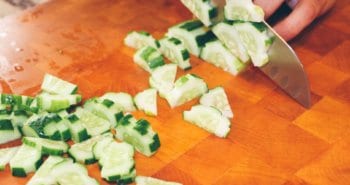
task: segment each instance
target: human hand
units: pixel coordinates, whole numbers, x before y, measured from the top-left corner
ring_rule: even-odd
[[[290,40],[296,36],[306,27],[314,20],[325,13],[335,4],[335,0],[289,0],[289,4],[293,4],[295,5],[291,14],[284,19],[280,22],[275,25],[274,28],[286,41]],[[254,3],[260,6],[264,10],[265,14],[265,19],[269,18],[286,0],[254,0]]]

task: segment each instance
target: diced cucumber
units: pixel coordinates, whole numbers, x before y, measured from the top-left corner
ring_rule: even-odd
[[[96,142],[92,149],[93,153],[95,159],[99,160],[105,151],[105,149],[110,143],[114,142],[114,141],[113,137],[105,136],[107,137],[103,137],[101,141]]]
[[[173,108],[177,106],[179,106],[193,99],[202,95],[208,91],[208,89],[207,85],[204,81],[204,80],[197,76],[192,74],[188,74],[183,76],[176,80],[174,88],[166,95],[166,99],[168,102],[171,108]]]
[[[182,185],[181,183],[171,182],[158,179],[152,177],[138,176],[137,176],[135,180],[136,184],[137,185]]]
[[[43,155],[62,155],[67,152],[69,147],[68,144],[62,141],[56,141],[48,139],[32,137],[23,137],[22,140],[23,144],[33,147],[37,148],[41,153]]]
[[[148,115],[152,116],[156,116],[157,114],[157,90],[152,88],[148,89],[147,89],[139,93],[134,97],[134,101],[138,109],[143,111]]]
[[[12,109],[17,110],[21,110],[30,111],[30,109],[29,108],[34,99],[34,98],[28,96],[20,95],[4,94],[0,94],[0,104],[7,105],[13,106],[12,107]]]
[[[24,122],[28,121],[29,115],[25,110],[14,110],[11,115],[11,119],[13,123],[13,125],[19,127],[23,127]]]
[[[67,116],[67,126],[69,127],[72,138],[72,140],[76,143],[78,143],[86,140],[90,138],[89,134],[88,134],[87,130],[76,115],[74,114],[70,114],[72,115]]]
[[[245,21],[260,22],[264,21],[264,12],[262,8],[254,4],[253,4],[252,0],[227,0],[226,3],[224,10],[225,14],[225,18],[228,20],[238,20]]]
[[[65,109],[69,108],[70,106],[78,104],[81,100],[82,99],[81,95],[56,95],[46,94],[42,94],[37,97],[37,103],[39,108],[46,111],[51,112],[58,112]]]
[[[218,15],[218,11],[216,5],[213,4],[211,0],[181,0],[182,3],[199,19],[207,26],[210,26],[214,24],[213,19],[217,17]]]
[[[41,89],[47,92],[54,94],[65,95],[74,94],[76,93],[78,88],[77,85],[71,83],[63,80],[55,76],[49,74],[45,74],[42,85],[41,84]]]
[[[250,58],[241,38],[238,31],[237,31],[233,25],[235,23],[232,21],[224,21],[215,25],[212,30],[219,40],[228,48],[230,52],[240,59],[243,63],[247,63],[248,62]]]
[[[143,31],[133,31],[129,33],[128,34],[124,40],[124,44],[135,49],[139,49],[145,46],[150,46],[154,48],[158,48],[159,46],[159,44],[157,40],[153,38],[154,37],[147,32]]]
[[[121,107],[122,111],[125,112],[132,112],[136,110],[135,106],[134,105],[133,99],[131,95],[127,93],[121,92],[116,93],[112,92],[107,92],[109,93],[106,93],[102,96],[100,98],[101,100],[105,100],[106,99],[112,101],[117,107]]]
[[[34,137],[48,138],[54,140],[62,140],[60,130],[55,126],[63,119],[56,114],[52,113],[43,113],[37,115],[33,115],[23,124],[22,131],[25,136]]]
[[[160,52],[166,57],[173,63],[177,64],[181,69],[186,70],[191,69],[190,58],[190,54],[189,52],[184,45],[179,39],[172,37],[165,37],[159,41],[160,45]]]
[[[220,41],[216,40],[214,41],[208,42],[202,50],[201,55],[200,57],[205,61],[214,65],[228,72],[233,75],[237,75],[238,74],[245,69],[247,65],[243,63],[228,50]]]
[[[135,53],[133,58],[135,63],[148,72],[151,73],[158,67],[159,67],[165,64],[164,60],[161,54],[158,50],[153,47],[149,46],[145,46],[137,50],[137,52]]]
[[[87,129],[88,134],[91,136],[96,136],[110,131],[111,126],[110,122],[104,119],[97,116],[89,111],[85,110],[81,108],[78,108],[75,113],[81,122],[83,126]]]
[[[164,98],[168,92],[169,92],[173,89],[177,71],[177,66],[174,64],[167,64],[165,65],[160,67],[155,70],[154,71],[149,79],[149,82],[150,86],[158,90],[160,96]]]
[[[17,152],[19,148],[20,147],[13,147],[9,148],[1,148],[0,151],[0,171],[4,170],[5,168],[5,167]]]
[[[66,116],[63,117],[58,114],[57,115],[61,117],[62,120],[57,122],[56,125],[55,125],[59,132],[60,132],[62,142],[63,141],[69,141],[67,140],[71,139],[71,135],[70,130],[68,126],[68,120],[65,119]]]
[[[209,90],[209,92],[203,95],[200,99],[200,104],[207,106],[211,106],[221,111],[221,113],[225,116],[229,118],[233,118],[233,116],[234,116],[232,111],[226,94],[223,87],[216,87],[216,88]]]
[[[207,28],[198,20],[190,20],[181,23],[172,27],[168,29],[167,36],[176,38],[182,41],[185,47],[187,48],[190,53],[198,57],[200,53],[202,47],[204,47],[205,43],[211,40],[215,37],[211,31]]]
[[[33,147],[28,146],[26,145],[22,145],[14,156],[10,161],[10,166],[12,173],[13,176],[23,177],[27,176],[28,173],[36,171],[41,164],[42,161],[40,151]]]
[[[212,107],[210,107],[202,105],[197,105],[192,107],[190,111],[184,111],[183,115],[184,119],[185,120],[198,126],[214,134],[219,137],[223,138],[227,136],[230,130],[230,126],[231,124],[229,120],[229,119],[222,115],[222,113],[218,110]]]
[[[21,133],[19,132],[18,127],[13,124],[11,119],[9,118],[7,119],[0,119],[0,144],[3,144],[20,138],[21,137]],[[9,117],[8,115],[7,117]]]

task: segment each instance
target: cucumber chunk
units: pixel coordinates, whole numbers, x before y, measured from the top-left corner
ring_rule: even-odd
[[[151,87],[157,89],[161,97],[165,98],[166,94],[172,90],[174,86],[174,82],[176,77],[177,70],[177,66],[174,64],[167,64],[165,65],[160,67],[155,70],[152,74],[149,79],[149,83]]]
[[[11,120],[9,115],[5,115],[7,116],[3,117],[7,119],[0,119],[0,144],[3,144],[20,138],[21,137],[21,133],[19,131],[17,126],[13,124],[12,120]]]
[[[138,176],[137,176],[135,180],[136,184],[137,185],[182,185],[181,183],[171,182],[158,179],[152,177]]]
[[[124,40],[124,44],[135,49],[139,49],[146,46],[150,46],[154,48],[158,48],[159,46],[159,44],[157,40],[153,38],[154,37],[147,32],[143,31],[133,31],[129,33],[128,33],[125,39]]]
[[[111,126],[110,122],[104,119],[99,117],[92,113],[84,109],[80,108],[78,108],[75,113],[75,114],[79,119],[84,127],[86,128],[89,135],[92,136],[96,136],[110,131]]]
[[[90,136],[87,131],[87,130],[79,119],[75,114],[70,114],[72,115],[67,116],[67,126],[69,127],[72,138],[72,140],[76,143],[78,143],[86,140],[90,138]]]
[[[209,0],[181,0],[182,3],[199,19],[207,26],[210,26],[214,24],[213,19],[215,19],[218,15],[218,8]]]
[[[10,166],[12,173],[13,176],[24,177],[26,177],[28,173],[36,171],[41,164],[42,160],[40,151],[33,147],[25,145],[22,145],[14,156],[10,161]]]
[[[48,139],[32,137],[23,137],[22,140],[23,144],[33,147],[37,148],[41,153],[43,155],[62,155],[68,151],[69,145],[66,143],[62,141],[56,141]]]
[[[200,99],[200,104],[207,106],[211,106],[221,111],[221,113],[225,116],[229,118],[233,118],[233,116],[234,116],[232,111],[226,94],[223,87],[216,87],[216,88],[209,90],[209,92],[203,95]]]
[[[5,167],[17,152],[19,148],[20,147],[13,147],[9,148],[4,148],[0,149],[0,171],[4,170],[5,168]]]
[[[54,94],[65,95],[74,94],[76,93],[78,88],[77,85],[71,83],[63,80],[55,76],[49,74],[45,74],[42,85],[41,84],[41,89],[47,92]]]
[[[166,57],[173,63],[177,64],[181,69],[186,70],[191,69],[190,58],[190,54],[183,43],[179,39],[172,37],[165,37],[159,41],[161,47],[160,48],[160,52]]]
[[[93,145],[92,150],[94,157],[96,160],[100,160],[101,156],[104,154],[105,150],[105,149],[110,143],[114,142],[114,141],[113,137],[109,137],[107,134],[107,136],[102,138],[101,140],[97,142]]]
[[[243,21],[260,22],[264,21],[264,12],[262,8],[256,5],[250,0],[227,0],[226,3],[224,10],[225,18],[228,20],[239,20]]]
[[[159,67],[165,64],[164,60],[160,52],[156,49],[150,46],[146,46],[137,50],[137,52],[135,53],[133,58],[135,63],[148,72],[151,73],[158,67]]]
[[[139,93],[134,97],[134,101],[138,109],[143,111],[148,115],[152,116],[156,116],[157,114],[157,90],[152,88],[151,89],[147,89]]]
[[[136,109],[134,105],[133,99],[131,95],[127,93],[121,92],[116,93],[112,92],[107,92],[109,93],[106,93],[98,99],[104,100],[106,99],[112,101],[118,107],[120,107],[123,112],[132,112],[136,110]]]
[[[42,94],[37,97],[37,101],[38,107],[42,110],[44,110],[50,112],[58,112],[65,109],[69,108],[70,106],[78,104],[81,100],[82,99],[81,95],[56,95],[46,94]]]

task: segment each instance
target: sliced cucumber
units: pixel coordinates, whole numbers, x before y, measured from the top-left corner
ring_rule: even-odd
[[[262,8],[256,5],[250,0],[227,0],[226,3],[224,10],[225,14],[225,18],[228,20],[238,20],[245,21],[260,22],[264,21],[264,12]]]
[[[138,109],[143,111],[148,115],[152,116],[156,116],[157,114],[157,90],[152,88],[151,89],[147,89],[139,93],[134,97],[134,101]]]
[[[60,130],[56,127],[57,123],[61,122],[62,120],[63,119],[56,114],[52,113],[48,114],[49,113],[42,113],[37,115],[33,115],[23,124],[22,131],[25,136],[31,137],[35,137],[48,138],[54,140],[62,140]]]
[[[232,111],[226,94],[223,87],[217,87],[216,88],[209,90],[209,92],[203,95],[200,99],[200,104],[207,106],[211,106],[221,111],[221,113],[225,116],[229,118],[233,118],[233,116],[234,116]]]
[[[149,79],[149,82],[150,86],[158,90],[160,96],[164,98],[168,92],[169,92],[173,89],[177,71],[177,66],[174,64],[167,64],[165,65],[160,67],[155,70],[154,71]]]
[[[204,47],[205,43],[211,40],[215,37],[211,31],[207,28],[198,20],[190,20],[181,23],[172,27],[168,29],[168,31],[166,35],[169,37],[173,37],[178,39],[181,40],[184,45],[188,50],[190,53],[196,56],[199,56],[202,47]]]
[[[82,99],[81,95],[56,95],[46,94],[42,94],[37,97],[37,103],[39,108],[46,111],[51,112],[58,112],[65,109],[69,108],[70,106],[78,104],[81,100]]]
[[[101,141],[96,142],[92,149],[93,153],[95,159],[99,160],[105,151],[106,147],[111,143],[115,141],[114,140],[113,137],[110,137],[106,136],[108,137],[103,137]]]
[[[175,108],[173,107],[179,106],[193,99],[202,95],[208,91],[208,89],[207,85],[204,81],[204,80],[197,76],[192,74],[188,74],[183,76],[176,80],[174,88],[166,95],[166,98],[170,106],[170,107]]]
[[[86,140],[90,138],[90,136],[87,131],[87,130],[76,115],[74,114],[72,114],[68,116],[67,119],[68,120],[67,125],[69,127],[72,138],[72,140],[76,143],[78,143]]]
[[[76,93],[78,88],[77,85],[71,83],[63,80],[55,76],[49,74],[45,74],[42,85],[41,84],[41,89],[47,92],[54,94],[67,95]]]
[[[173,63],[177,64],[181,69],[186,70],[191,69],[190,58],[190,54],[183,43],[179,39],[172,37],[165,37],[159,41],[161,47],[160,48],[160,52],[166,57]]]
[[[3,144],[17,139],[21,138],[21,134],[19,131],[17,126],[15,126],[9,116],[5,116],[9,118],[5,119],[0,119],[0,144]]]
[[[190,111],[184,111],[183,115],[184,119],[185,120],[198,126],[214,134],[219,137],[223,138],[227,136],[230,130],[230,126],[231,124],[229,120],[224,116],[222,114],[219,110],[215,109],[215,108],[202,105],[197,105],[192,107]]]
[[[1,148],[0,151],[0,171],[4,170],[5,168],[5,167],[17,152],[19,148],[20,147],[13,147],[9,148]]]
[[[121,107],[122,111],[127,112],[132,112],[136,110],[135,105],[134,107],[133,99],[131,95],[127,93],[121,92],[116,93],[112,92],[107,92],[109,93],[106,93],[102,96],[100,98],[101,100],[105,100],[106,99],[112,101],[117,107]]]
[[[214,65],[228,72],[233,75],[237,75],[238,74],[245,69],[247,65],[243,63],[228,50],[220,41],[216,40],[214,41],[208,42],[202,50],[201,55],[200,57],[205,61]]]
[[[68,144],[62,141],[56,141],[48,139],[32,137],[23,137],[22,140],[23,144],[33,147],[37,148],[41,153],[43,155],[62,155],[65,153],[67,153],[69,146]]]
[[[161,54],[158,50],[154,48],[149,46],[145,46],[137,50],[137,51],[134,55],[134,62],[140,66],[142,68],[150,73],[152,73],[156,68],[161,66],[165,64],[164,60]]]
[[[137,176],[135,180],[136,184],[137,185],[182,185],[181,183],[171,182],[158,179],[150,177],[141,176]]]
[[[10,166],[12,173],[13,176],[23,177],[27,176],[28,173],[36,171],[41,164],[42,160],[40,151],[33,147],[28,146],[26,145],[22,145],[14,156],[10,161]]]
[[[230,52],[240,59],[243,63],[247,63],[248,62],[250,58],[241,38],[238,31],[237,31],[233,25],[235,23],[232,21],[223,21],[225,22],[221,22],[214,26],[212,30],[221,42],[228,48]]]
[[[154,48],[158,48],[159,46],[159,44],[157,40],[151,35],[147,32],[143,31],[133,31],[129,33],[128,34],[124,40],[124,44],[135,49],[139,49],[145,46],[150,46]]]
[[[182,3],[199,19],[207,26],[210,26],[214,24],[213,19],[215,19],[218,15],[218,10],[216,6],[209,0],[181,0]]]
[[[30,115],[26,112],[28,111],[22,110],[14,110],[11,115],[11,119],[13,123],[13,125],[19,127],[23,127],[24,122],[26,122],[28,120],[29,116]]]
[[[81,108],[78,108],[75,113],[81,122],[83,126],[87,129],[88,134],[91,136],[96,136],[110,131],[111,126],[110,122],[102,118],[101,118],[90,112]]]
[[[0,104],[5,105],[13,106],[12,107],[12,109],[17,110],[21,110],[30,111],[30,108],[29,108],[34,99],[34,98],[28,96],[18,95],[4,94],[0,94]]]

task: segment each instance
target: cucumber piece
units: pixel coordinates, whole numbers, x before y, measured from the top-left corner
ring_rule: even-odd
[[[71,139],[76,143],[78,143],[86,140],[90,138],[90,136],[87,131],[87,130],[76,115],[74,114],[70,114],[72,115],[67,116],[67,121],[68,119],[67,125],[69,128],[71,135]]]
[[[48,138],[54,140],[62,140],[60,130],[55,126],[63,119],[56,114],[52,113],[47,113],[43,112],[43,113],[37,115],[35,114],[33,115],[23,124],[22,131],[25,136],[31,137],[35,137]]]
[[[174,82],[176,77],[177,70],[177,66],[174,64],[167,64],[165,65],[160,67],[155,70],[154,71],[150,77],[149,79],[149,83],[151,87],[157,89],[159,93],[160,97],[165,98],[166,94],[172,90],[174,86]]]
[[[159,46],[159,44],[157,40],[151,35],[148,32],[144,31],[133,31],[129,33],[128,33],[125,39],[124,40],[124,44],[130,47],[135,49],[139,49],[145,46],[150,46],[154,48],[158,48]]]
[[[159,67],[165,64],[164,60],[160,52],[156,49],[153,47],[149,46],[145,46],[137,50],[137,51],[134,55],[133,59],[135,63],[148,72],[151,73],[158,67]]]
[[[12,109],[17,110],[21,110],[30,111],[29,107],[34,99],[34,98],[28,96],[18,95],[4,94],[0,94],[0,104],[7,105],[12,107]]]
[[[137,176],[135,180],[136,184],[137,185],[182,185],[181,183],[171,182],[158,179],[150,177],[141,176]]]
[[[134,105],[133,99],[131,95],[127,93],[121,92],[116,93],[112,92],[107,92],[109,93],[106,93],[102,96],[100,98],[101,100],[105,100],[106,99],[112,101],[117,107],[121,107],[122,111],[127,112],[132,112],[136,110],[135,106]]]
[[[241,38],[238,31],[237,31],[233,25],[235,21],[224,21],[215,25],[212,30],[219,40],[228,48],[231,53],[240,59],[243,63],[247,63],[250,59],[250,58]]]
[[[230,20],[253,21],[251,22],[260,22],[264,21],[264,12],[262,8],[256,5],[250,0],[227,0],[225,5],[224,10],[225,19]]]
[[[210,26],[214,24],[213,19],[215,19],[218,15],[218,9],[216,5],[211,2],[213,1],[207,0],[181,0],[181,1],[197,18],[202,21],[205,26]]]
[[[200,96],[207,92],[208,90],[207,84],[204,81],[204,80],[197,76],[192,74],[188,74],[183,76],[176,80],[174,88],[166,95],[166,99],[168,102],[171,108],[173,108],[177,106],[179,106]]]
[[[190,54],[183,43],[179,39],[172,37],[165,37],[159,41],[160,45],[160,52],[166,57],[173,63],[177,64],[180,68],[184,70],[188,70],[191,69],[190,58]]]
[[[87,129],[88,134],[91,136],[96,136],[110,131],[111,126],[110,122],[106,120],[101,118],[90,112],[81,108],[78,108],[75,113],[81,122],[83,126]]]
[[[18,129],[18,127],[13,124],[11,119],[7,115],[8,119],[0,119],[0,144],[3,144],[17,139],[21,138],[21,134]]]
[[[36,171],[41,164],[42,162],[40,151],[33,147],[28,146],[26,145],[22,145],[14,156],[9,162],[12,173],[13,176],[24,177],[26,177],[28,173]]]
[[[46,94],[42,94],[37,97],[37,101],[38,107],[42,110],[44,110],[50,112],[58,112],[65,109],[69,108],[70,106],[78,104],[81,100],[82,99],[81,95],[56,95]]]
[[[261,67],[268,63],[269,59],[267,52],[274,39],[273,35],[269,30],[265,24],[266,23],[242,22],[236,22],[233,24],[235,29],[238,32],[242,42],[251,58],[253,64],[257,67]]]
[[[202,47],[204,47],[205,43],[211,40],[215,37],[211,31],[207,28],[198,20],[188,20],[172,27],[168,29],[168,31],[166,35],[169,37],[173,37],[178,39],[181,40],[184,45],[188,50],[190,53],[198,57],[200,53]]]
[[[231,123],[230,123],[229,119],[222,115],[222,113],[218,110],[212,107],[210,107],[202,105],[197,105],[192,107],[190,111],[184,111],[183,115],[184,119],[185,120],[198,126],[214,134],[219,137],[224,138],[229,134],[230,128]]]
[[[13,125],[19,127],[23,127],[23,124],[28,120],[29,116],[29,114],[24,110],[14,110],[11,115],[11,119],[13,123]]]
[[[58,131],[60,132],[62,142],[63,141],[69,141],[67,140],[71,139],[71,134],[70,130],[68,126],[68,120],[65,119],[65,117],[63,117],[58,114],[57,115],[61,117],[62,120],[56,123],[56,125],[55,125]]]
[[[65,153],[67,153],[69,146],[68,144],[62,141],[56,141],[48,139],[32,137],[23,137],[22,139],[22,143],[29,146],[37,148],[41,153],[43,155],[62,155]]]
[[[113,137],[105,136],[107,137],[103,137],[100,141],[96,142],[94,146],[92,148],[93,154],[95,159],[99,160],[105,151],[105,149],[110,143],[114,142],[114,141]]]
[[[151,89],[147,89],[141,92],[140,92],[134,97],[134,101],[138,109],[143,111],[147,114],[145,115],[156,116],[157,114],[157,90],[152,88]]]
[[[124,141],[132,145],[133,145],[136,150],[144,155],[149,157],[156,153],[160,146],[160,141],[158,135],[152,128],[148,121],[143,119],[139,120],[137,120],[131,115],[125,115],[118,123],[116,129],[116,138],[120,140]]]
[[[5,167],[17,152],[19,148],[20,147],[13,147],[9,148],[1,148],[0,151],[0,171],[2,171],[6,168]]]
[[[245,69],[247,65],[243,63],[228,50],[220,41],[216,40],[214,41],[208,42],[202,50],[201,55],[200,57],[205,61],[214,65],[228,72],[233,75],[237,75]]]
[[[49,74],[45,74],[41,87],[41,89],[47,92],[54,94],[65,95],[74,94],[76,93],[78,89],[77,85],[71,83],[63,80],[55,76]]]
[[[200,104],[207,106],[211,106],[221,111],[221,113],[225,116],[229,118],[233,118],[233,116],[234,116],[232,111],[226,94],[223,87],[216,87],[216,88],[209,90],[209,92],[203,95],[200,99]]]

